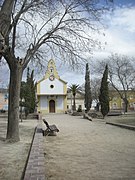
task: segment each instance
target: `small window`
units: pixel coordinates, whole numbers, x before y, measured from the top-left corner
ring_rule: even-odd
[[[50,88],[54,88],[54,85],[50,85]]]

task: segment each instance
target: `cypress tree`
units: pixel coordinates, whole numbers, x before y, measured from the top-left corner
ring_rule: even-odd
[[[30,109],[30,113],[33,113],[35,109],[36,103],[36,84],[34,82],[34,70],[32,70],[30,77],[30,82],[31,96]]]
[[[87,112],[90,110],[92,102],[91,90],[90,83],[90,74],[89,67],[88,63],[86,63],[86,67],[85,82],[85,107]]]
[[[27,75],[26,86],[25,93],[26,91],[25,96],[25,115],[27,119],[27,115],[30,113],[31,99],[31,82],[29,68],[27,68]]]
[[[29,69],[28,67],[27,72],[27,81],[22,83],[20,96],[23,92],[24,104],[23,102],[25,109],[25,115],[27,119],[27,115],[30,113],[33,113],[35,109],[36,105],[36,84],[34,82],[34,69],[31,73],[30,75]]]
[[[20,108],[20,117],[22,123],[22,115],[23,109],[25,106],[25,101],[24,103],[26,92],[26,82],[22,81],[21,83],[20,94],[20,100],[19,104]]]
[[[106,116],[109,111],[109,95],[108,80],[107,82],[108,76],[108,65],[106,65],[105,70],[103,74],[102,80],[101,83],[100,92],[99,99],[101,107],[101,112],[104,118]]]

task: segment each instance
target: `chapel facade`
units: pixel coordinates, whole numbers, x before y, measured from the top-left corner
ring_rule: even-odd
[[[54,60],[51,59],[48,63],[47,69],[45,75],[37,84],[37,94],[38,106],[37,110],[43,114],[50,113],[65,113],[67,110],[67,82],[66,82],[59,77]]]

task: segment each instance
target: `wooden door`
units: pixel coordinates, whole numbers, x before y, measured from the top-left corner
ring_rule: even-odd
[[[49,103],[49,112],[51,113],[55,113],[55,101],[54,100],[50,100]]]

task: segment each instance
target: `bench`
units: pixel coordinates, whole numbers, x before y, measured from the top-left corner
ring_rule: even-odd
[[[57,125],[49,125],[47,121],[44,119],[43,120],[44,124],[46,125],[47,129],[43,130],[43,136],[56,136],[56,133],[60,131],[59,130],[56,126]]]

